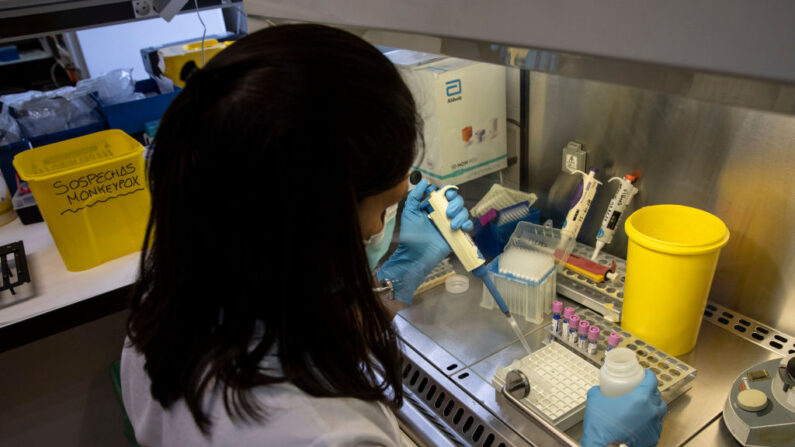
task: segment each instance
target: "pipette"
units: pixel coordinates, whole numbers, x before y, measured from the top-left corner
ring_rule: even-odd
[[[581,175],[583,179],[572,200],[573,203],[569,211],[560,232],[564,238],[572,239],[576,239],[581,227],[590,207],[598,187],[602,183],[595,179],[596,168],[591,168],[588,174],[578,170],[573,171],[573,174]]]
[[[603,247],[607,244],[611,243],[616,228],[623,214],[633,197],[639,190],[633,186],[633,182],[637,179],[633,176],[628,174],[623,177],[625,178],[613,177],[608,182],[617,181],[621,182],[619,188],[609,204],[596,239],[596,247],[590,259],[595,260]]]
[[[507,318],[511,326],[528,354],[533,354],[520,329],[509,309],[487,272],[484,259],[468,234],[461,230],[451,230],[451,221],[446,212],[448,205],[446,191],[450,189],[457,189],[457,186],[449,185],[431,192],[428,201],[431,210],[429,217],[450,246],[466,270],[482,280],[494,299],[497,305]]]

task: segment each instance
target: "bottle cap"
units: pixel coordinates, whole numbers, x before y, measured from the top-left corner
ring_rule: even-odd
[[[588,330],[588,339],[594,341],[598,340],[598,339],[600,332],[600,328],[596,326],[590,326]]]
[[[571,318],[574,313],[575,309],[572,307],[566,307],[564,310],[564,317],[568,319],[569,318]]]
[[[618,333],[612,332],[608,338],[608,345],[615,347],[618,345],[621,340],[621,336]]]
[[[583,320],[579,322],[579,333],[582,334],[587,334],[590,324],[588,321]]]
[[[561,313],[561,312],[563,308],[563,303],[559,301],[554,301],[552,304],[552,309],[553,313]]]
[[[445,281],[445,289],[449,292],[455,294],[460,294],[466,292],[469,288],[469,278],[464,275],[455,275],[448,277]]]
[[[631,182],[634,182],[636,179],[636,177],[630,174],[627,174],[623,177],[626,179]]]
[[[570,318],[570,327],[573,331],[574,330],[577,328],[580,321],[580,317],[577,315],[572,315]]]

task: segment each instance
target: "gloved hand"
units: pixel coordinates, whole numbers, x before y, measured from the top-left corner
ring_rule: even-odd
[[[427,180],[421,180],[408,195],[401,217],[400,224],[399,244],[396,250],[377,272],[378,280],[388,279],[394,282],[395,298],[407,304],[411,304],[415,291],[431,271],[435,267],[452,251],[429,217],[427,200],[423,201],[425,194],[433,191],[435,187],[428,188]],[[463,198],[452,188],[444,193],[449,202],[446,212],[451,219],[451,228],[455,230],[462,229],[468,232],[473,230],[473,224],[469,219],[469,214],[464,205]]]
[[[646,370],[645,378],[641,382],[633,391],[624,395],[610,398],[603,395],[598,386],[594,386],[588,391],[581,443],[584,447],[602,447],[613,441],[623,442],[632,447],[650,447],[656,445],[660,436],[667,407],[665,403],[661,400],[656,377],[653,372]]]

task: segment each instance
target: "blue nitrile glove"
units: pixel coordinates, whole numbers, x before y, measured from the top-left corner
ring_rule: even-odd
[[[399,245],[395,252],[388,258],[377,272],[378,280],[388,279],[394,282],[395,298],[407,304],[411,304],[415,291],[424,281],[427,276],[452,250],[429,217],[427,200],[423,201],[425,194],[433,191],[435,187],[429,188],[426,180],[421,180],[408,195],[401,217],[400,224]],[[463,199],[455,189],[448,189],[445,194],[449,202],[446,212],[451,219],[451,229],[456,230],[472,231],[473,225],[469,218],[469,214],[464,205]]]
[[[641,382],[633,391],[624,395],[610,398],[603,395],[598,386],[594,386],[588,391],[581,443],[584,447],[603,447],[612,441],[619,441],[627,444],[632,447],[651,447],[657,444],[662,430],[663,420],[667,407],[661,399],[657,384],[657,379],[653,372],[646,370],[645,378]]]

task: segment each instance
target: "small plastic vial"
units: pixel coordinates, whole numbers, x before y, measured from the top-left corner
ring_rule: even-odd
[[[560,323],[561,313],[563,307],[563,303],[559,301],[554,301],[552,304],[552,310],[553,314],[552,321],[552,329],[555,334],[557,334],[559,330]]]
[[[626,348],[621,347],[613,349],[606,353],[604,364],[600,371],[600,392],[607,397],[616,397],[627,393],[635,389],[645,376],[644,370],[638,362],[634,352]]]
[[[612,332],[608,338],[607,344],[606,351],[610,351],[613,349],[617,347],[621,340],[621,336],[618,333]]]
[[[583,351],[587,350],[587,344],[588,342],[587,337],[590,324],[588,321],[582,320],[579,322],[579,326],[578,333],[579,331],[578,345],[579,349]]]
[[[566,307],[563,314],[561,334],[563,337],[567,337],[569,332],[569,320],[574,314],[575,309],[572,307]]]
[[[577,315],[572,315],[569,321],[568,343],[576,345],[577,341],[577,332],[579,325],[580,321],[580,317]]]
[[[592,355],[596,354],[597,349],[597,345],[600,332],[600,328],[596,326],[590,326],[588,330],[588,348],[587,350],[588,354]]]

